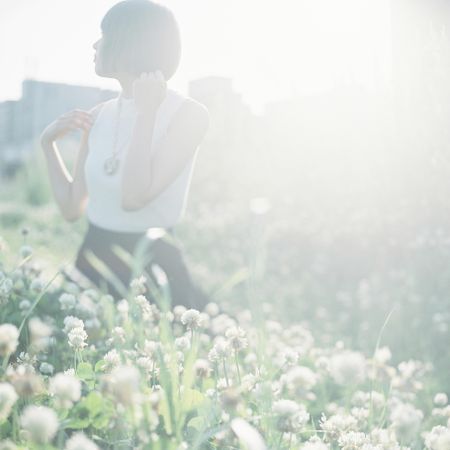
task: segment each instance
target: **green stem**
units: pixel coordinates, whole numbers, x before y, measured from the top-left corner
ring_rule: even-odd
[[[235,350],[235,362],[237,370],[238,380],[239,380],[239,384],[241,384],[241,379],[239,367],[238,358],[237,350]]]
[[[14,442],[18,442],[18,429],[19,417],[17,409],[17,405],[16,404],[13,408],[13,428],[12,432],[13,440]]]
[[[2,375],[6,374],[5,373],[9,362],[10,354],[7,354],[4,358],[2,365]]]
[[[281,447],[283,436],[284,433],[282,431],[280,434],[279,440],[277,446],[278,449],[282,448]]]
[[[222,361],[223,363],[223,368],[226,381],[227,387],[229,387],[230,386],[227,372],[226,368],[225,359],[224,357]]]

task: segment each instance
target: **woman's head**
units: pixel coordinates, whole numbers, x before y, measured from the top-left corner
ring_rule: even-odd
[[[143,72],[153,72],[160,69],[166,80],[171,79],[179,64],[181,53],[181,43],[178,25],[171,10],[161,4],[148,0],[125,0],[115,4],[106,14],[101,22],[102,38],[92,46],[97,50],[96,63],[96,70],[99,75],[108,77],[120,74],[130,74],[137,77]]]

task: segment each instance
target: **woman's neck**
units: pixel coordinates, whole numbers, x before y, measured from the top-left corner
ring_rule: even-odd
[[[135,78],[135,77],[126,77],[119,79],[118,80],[121,86],[121,95],[125,98],[129,99],[133,98],[133,85]]]

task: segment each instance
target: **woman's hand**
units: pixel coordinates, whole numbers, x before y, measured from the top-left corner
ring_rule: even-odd
[[[71,131],[79,129],[87,131],[91,128],[93,121],[90,113],[86,111],[75,109],[62,115],[49,124],[40,135],[41,144],[47,144],[52,143],[58,139],[61,138]]]
[[[167,86],[162,71],[158,70],[155,72],[146,73],[146,72],[141,73],[140,77],[135,80],[133,84],[133,95],[136,107],[139,113],[155,112],[164,99],[167,93]]]

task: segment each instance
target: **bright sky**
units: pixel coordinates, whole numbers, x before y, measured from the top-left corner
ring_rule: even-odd
[[[256,112],[260,112],[266,102],[288,97],[296,93],[307,93],[328,88],[341,81],[355,81],[370,87],[375,84],[374,74],[388,81],[390,66],[389,0],[159,0],[174,11],[181,30],[183,50],[181,62],[177,73],[169,82],[169,86],[186,93],[189,80],[208,75],[230,76],[235,90],[242,93],[245,102]],[[94,70],[92,43],[99,38],[101,18],[117,0],[1,0],[0,13],[0,65],[2,72],[0,90],[0,101],[19,98],[21,94],[21,82],[26,76],[41,80],[119,89],[118,81],[99,77]]]

